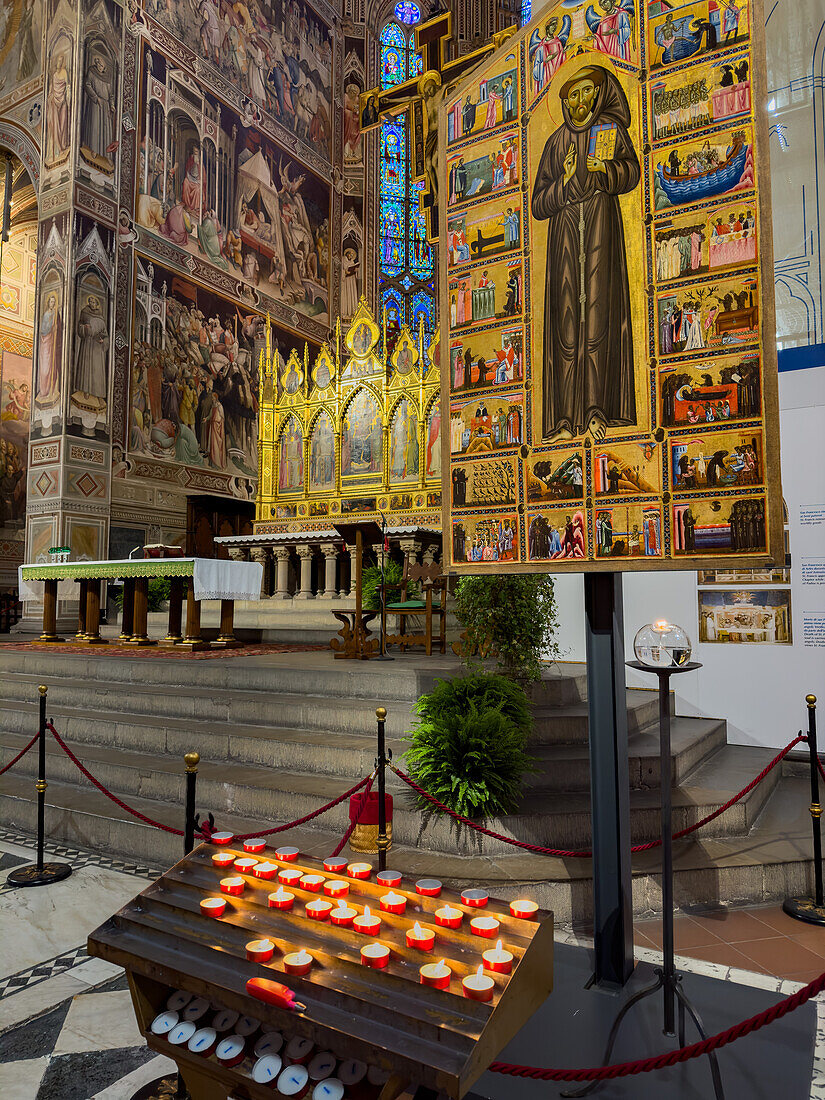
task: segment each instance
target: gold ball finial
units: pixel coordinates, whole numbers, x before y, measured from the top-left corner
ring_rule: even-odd
[[[813,693],[806,695],[806,702],[809,708],[815,707],[817,698]]]
[[[376,716],[380,722],[381,721],[385,720],[387,715],[387,710],[383,707],[378,707],[376,710]]]
[[[40,684],[38,690],[40,695],[44,697],[47,693],[48,689],[47,685]]]
[[[194,771],[197,769],[200,759],[199,753],[193,751],[185,754],[184,759],[186,765],[187,771]]]

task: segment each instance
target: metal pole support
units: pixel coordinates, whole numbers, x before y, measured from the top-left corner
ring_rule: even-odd
[[[821,827],[822,807],[820,799],[819,786],[816,716],[816,696],[808,693],[806,700],[808,711],[808,743],[810,767],[810,783],[811,795],[810,812],[812,821],[813,853],[814,896],[790,898],[784,902],[783,909],[789,916],[804,922],[825,926],[825,899],[823,895],[823,864]]]
[[[7,882],[14,886],[33,886],[46,885],[69,877],[72,872],[71,865],[64,863],[44,863],[45,833],[45,799],[48,785],[46,779],[46,710],[48,689],[46,685],[39,685],[39,697],[38,777],[35,784],[37,793],[37,833],[36,844],[37,858],[36,863],[16,868],[7,876]]]
[[[378,831],[377,842],[379,866],[379,871],[386,871],[387,853],[391,843],[387,834],[387,827],[385,801],[385,769],[391,758],[387,756],[385,740],[385,727],[387,712],[383,706],[376,709],[377,727],[377,742],[378,754],[376,758],[378,789]]]
[[[193,850],[196,823],[195,818],[197,775],[200,757],[197,752],[192,751],[185,754],[184,758],[186,770],[185,813],[184,834],[184,851],[187,855]]]

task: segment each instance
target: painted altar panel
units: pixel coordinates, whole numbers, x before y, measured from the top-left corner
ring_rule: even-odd
[[[442,407],[451,411],[442,447],[444,515],[457,571],[558,568],[571,570],[673,568],[720,558],[766,562],[782,555],[773,293],[772,263],[766,121],[753,113],[765,78],[760,16],[745,0],[698,0],[676,8],[624,1],[600,5],[563,3],[547,9],[449,93],[440,110],[440,186],[448,213],[442,224],[440,281],[445,357],[442,367]],[[515,537],[512,552],[502,553],[505,519]],[[511,409],[521,414],[520,430],[509,429]]]

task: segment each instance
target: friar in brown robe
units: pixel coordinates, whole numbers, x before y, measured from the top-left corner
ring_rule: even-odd
[[[640,164],[629,135],[630,111],[626,95],[614,74],[600,65],[582,68],[560,88],[563,122],[546,142],[533,187],[531,211],[535,220],[548,220],[543,361],[543,437],[577,436],[589,429],[596,438],[603,438],[606,427],[636,423],[632,333],[624,230],[618,196],[636,189],[640,179]],[[607,130],[600,139],[601,158],[595,155],[596,126],[615,129],[615,136]]]

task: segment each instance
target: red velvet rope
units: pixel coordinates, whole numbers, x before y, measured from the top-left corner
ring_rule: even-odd
[[[478,832],[505,843],[539,854],[563,858],[588,858],[592,856],[592,850],[569,850],[548,848],[504,836],[486,828],[456,812],[441,802],[419,785],[409,776],[396,766],[391,764],[392,770],[417,793],[443,812]],[[722,806],[695,823],[673,834],[673,839],[679,839],[693,832],[718,817],[748,793],[766,777],[798,743],[808,739],[802,735],[798,735],[766,766],[754,780]],[[633,846],[630,850],[635,853],[650,850],[662,844],[661,838],[644,844]]]
[[[24,756],[34,745],[38,740],[40,736],[40,732],[38,731],[31,740],[10,762],[0,769],[0,776],[8,770]]]
[[[339,856],[348,842],[358,822],[357,818],[351,821],[346,831],[338,845],[332,852],[332,856]],[[368,781],[364,793],[365,797],[369,795],[372,785],[376,775],[376,770],[368,777]]]
[[[494,1061],[489,1067],[491,1071],[512,1076],[543,1080],[578,1082],[583,1081],[599,1081],[632,1075],[669,1067],[709,1053],[755,1031],[795,1010],[822,991],[825,986],[825,972],[800,990],[760,1013],[700,1042],[650,1058],[602,1067],[583,1069],[559,1069],[535,1067]]]
[[[367,776],[335,799],[331,801],[314,811],[297,820],[267,830],[254,832],[246,834],[237,834],[233,837],[236,841],[272,835],[294,828],[314,819],[336,806],[372,782],[375,775],[374,771],[371,776]],[[210,837],[204,838],[209,841]]]

